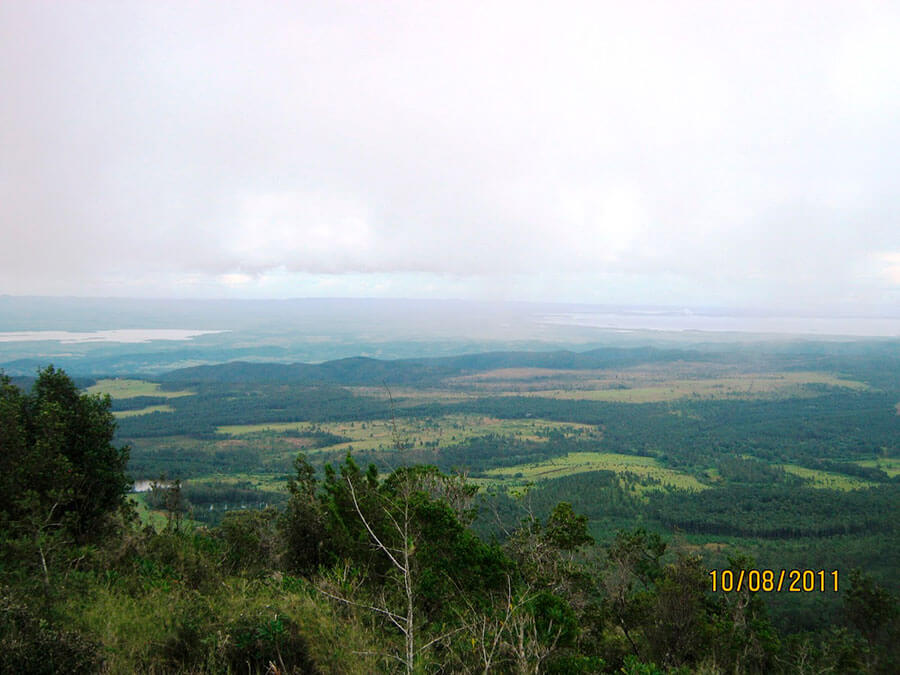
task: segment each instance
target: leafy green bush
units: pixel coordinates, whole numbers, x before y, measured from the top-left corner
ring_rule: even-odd
[[[199,602],[188,602],[181,605],[173,618],[169,633],[161,648],[161,654],[167,665],[181,670],[194,669],[203,664],[206,656],[209,631],[211,618]]]
[[[306,640],[299,630],[296,624],[286,617],[274,614],[264,614],[242,615],[228,627],[229,642],[226,650],[228,666],[236,672],[265,672],[272,663],[283,672],[319,673],[312,661]]]
[[[60,629],[25,605],[5,594],[0,597],[0,673],[28,673],[36,675],[62,673],[78,674],[96,672],[100,667],[100,657],[97,643],[76,631]]]
[[[228,513],[223,520],[220,529],[225,542],[227,561],[235,572],[243,572],[255,575],[276,568],[282,546],[277,525],[279,512],[270,508],[262,511],[239,511]]]

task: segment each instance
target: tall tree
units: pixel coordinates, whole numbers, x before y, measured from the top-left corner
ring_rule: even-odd
[[[110,410],[111,402],[108,396],[82,394],[66,374],[50,366],[40,372],[31,392],[23,394],[5,378],[0,383],[0,467],[3,475],[0,524],[43,523],[42,527],[63,528],[78,541],[86,540],[102,531],[101,523],[107,515],[122,505],[131,482],[125,473],[129,452],[127,447],[114,447],[115,420]]]
[[[341,588],[341,579],[326,580],[319,590],[332,599],[374,613],[402,639],[402,644],[387,656],[402,665],[406,672],[418,671],[432,649],[445,646],[451,638],[464,630],[451,606],[460,594],[485,597],[491,589],[505,588],[509,573],[508,561],[498,548],[481,542],[467,527],[474,514],[471,505],[476,488],[467,484],[462,477],[445,475],[433,466],[400,467],[380,482],[372,465],[365,475],[348,456],[338,473],[327,470],[322,498],[329,515],[328,528],[335,540],[341,542],[347,559],[364,571],[373,593],[367,597],[359,592]]]

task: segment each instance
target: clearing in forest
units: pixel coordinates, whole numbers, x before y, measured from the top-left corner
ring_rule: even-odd
[[[175,410],[172,406],[166,405],[152,405],[141,409],[118,411],[114,411],[113,415],[118,419],[126,418],[158,412],[174,412]]]
[[[888,476],[893,477],[900,475],[900,458],[896,457],[884,457],[876,459],[857,461],[856,464],[866,467],[876,468],[885,472]]]
[[[840,379],[830,374],[811,372],[758,375],[746,375],[705,379],[674,379],[644,386],[631,386],[622,382],[609,384],[604,387],[586,389],[579,386],[569,386],[562,388],[533,390],[522,392],[504,392],[508,395],[530,396],[557,399],[641,403],[670,401],[689,397],[707,399],[747,399],[777,396],[801,396],[810,394],[807,385],[821,385],[831,387],[843,387],[858,390],[868,388],[864,383]]]
[[[780,466],[787,472],[799,476],[809,481],[809,487],[836,490],[852,490],[876,486],[875,483],[858,478],[838,473],[819,470],[790,464]]]
[[[599,433],[593,425],[560,422],[540,419],[502,419],[481,415],[450,415],[436,418],[396,418],[396,433],[407,447],[445,446],[459,444],[469,439],[490,434],[513,436],[521,440],[542,440],[551,430],[568,434],[591,435],[596,434],[599,440]],[[355,450],[390,450],[394,445],[394,428],[391,419],[341,422],[314,424],[307,422],[270,423],[219,426],[217,433],[239,436],[260,433],[282,433],[287,432],[304,433],[325,432],[348,438],[348,442],[319,448],[320,451],[346,450],[351,447]]]
[[[185,390],[179,391],[163,391],[159,383],[142,380],[113,378],[100,380],[86,390],[90,394],[108,394],[115,399],[123,399],[145,396],[173,398],[194,395],[194,392]]]
[[[488,476],[505,479],[509,481],[526,482],[554,478],[585,472],[603,470],[612,471],[618,474],[632,474],[645,480],[658,481],[661,487],[695,491],[703,490],[708,488],[693,476],[661,466],[656,458],[610,453],[574,452],[562,457],[550,459],[540,462],[493,469],[486,472]]]
[[[667,401],[690,397],[710,399],[747,399],[769,397],[809,396],[816,393],[814,386],[838,387],[861,390],[869,388],[864,383],[839,377],[835,374],[813,371],[755,372],[744,371],[732,366],[682,362],[652,368],[640,366],[615,370],[570,370],[533,368],[501,369],[447,379],[447,385],[454,389],[508,396],[532,396],[557,399],[641,403]]]

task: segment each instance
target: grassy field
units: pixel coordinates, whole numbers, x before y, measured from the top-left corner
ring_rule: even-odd
[[[540,431],[558,430],[566,433],[598,434],[594,426],[582,424],[566,423],[537,419],[505,420],[479,415],[449,415],[444,417],[431,419],[411,418],[397,418],[396,423],[397,435],[404,444],[411,447],[421,447],[431,444],[444,445],[457,444],[472,438],[489,434],[511,435],[523,440],[541,440]],[[366,422],[358,421],[312,425],[308,423],[279,423],[223,426],[217,428],[217,432],[237,437],[262,433],[281,433],[291,430],[299,433],[312,432],[316,429],[352,439],[348,442],[318,449],[318,451],[342,451],[351,447],[356,450],[389,450],[395,445],[394,430],[392,420],[374,420]]]
[[[118,411],[114,411],[113,415],[118,419],[137,416],[157,412],[174,412],[175,410],[172,406],[166,405],[156,405],[134,410]]]
[[[143,493],[135,493],[128,496],[130,500],[134,505],[138,516],[142,524],[151,526],[158,532],[164,530],[168,521],[166,515],[161,511],[155,510],[151,510],[147,504],[146,497]]]
[[[259,473],[232,473],[230,474],[211,474],[198,478],[190,479],[183,482],[185,486],[193,485],[226,484],[250,483],[254,487],[264,490],[279,491],[287,492],[288,481],[283,474],[278,475]]]
[[[573,400],[586,400],[633,403],[661,402],[691,397],[709,399],[744,399],[777,396],[803,396],[805,385],[821,385],[837,387],[846,387],[858,390],[868,388],[864,383],[841,379],[829,374],[814,372],[791,372],[767,375],[761,374],[699,379],[673,379],[651,384],[637,382],[628,385],[627,380],[611,382],[607,380],[581,382],[560,388],[545,388],[502,392],[507,395],[518,395]]]
[[[108,394],[113,398],[122,399],[143,396],[150,396],[172,398],[194,395],[194,392],[185,390],[179,391],[163,391],[160,384],[143,380],[114,378],[100,380],[86,391],[91,394]]]
[[[694,491],[708,488],[693,476],[663,467],[655,458],[609,453],[576,452],[566,456],[541,462],[493,469],[485,473],[494,479],[498,479],[512,486],[517,486],[530,482],[559,477],[591,471],[606,470],[621,474],[630,473],[640,477],[659,481],[662,487]]]
[[[781,466],[785,471],[801,477],[808,480],[810,487],[838,490],[851,490],[870,487],[874,486],[874,483],[857,478],[836,473],[807,468],[795,465],[788,464]]]
[[[880,469],[890,476],[892,477],[900,475],[900,458],[878,458],[880,459],[866,460],[855,462],[862,466]]]
[[[477,392],[464,391],[447,389],[423,389],[408,387],[391,387],[389,396],[385,387],[372,387],[352,386],[354,387],[345,387],[356,395],[379,398],[386,400],[392,398],[397,408],[409,407],[427,403],[452,403],[474,398],[478,396]]]

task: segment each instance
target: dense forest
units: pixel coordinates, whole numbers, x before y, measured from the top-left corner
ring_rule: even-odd
[[[592,401],[498,398],[438,404],[459,411],[469,405],[499,417],[539,416],[596,425],[600,430],[549,427],[525,438],[493,433],[460,438],[445,453],[433,442],[410,443],[408,461],[389,468],[386,449],[353,454],[325,451],[347,439],[324,429],[273,438],[260,445],[262,457],[291,441],[306,443],[286,469],[287,489],[263,489],[251,482],[209,483],[160,479],[144,500],[165,519],[155,527],[140,518],[127,494],[130,449],[117,441],[110,397],[82,393],[63,372],[47,367],[26,390],[2,379],[0,400],[0,672],[153,672],[360,673],[383,672],[647,673],[892,672],[900,659],[900,605],[884,576],[898,569],[896,559],[883,559],[881,571],[840,568],[840,589],[800,593],[808,603],[830,595],[838,610],[789,627],[773,619],[770,599],[779,594],[757,589],[712,590],[710,571],[730,571],[736,578],[764,566],[744,553],[721,558],[689,539],[693,532],[709,532],[754,541],[805,542],[806,557],[785,555],[783,567],[810,568],[817,558],[809,542],[830,542],[842,546],[879,539],[895,542],[899,485],[881,470],[853,472],[842,465],[874,444],[896,452],[896,428],[884,417],[881,393],[835,392],[793,400],[780,409],[767,400],[752,402],[741,417],[723,401],[689,402],[691,415],[666,415],[664,403],[628,407]],[[471,481],[532,462],[587,455],[587,446],[598,441],[637,452],[633,472],[586,471],[539,482],[519,497],[499,484],[483,490]],[[795,462],[869,481],[870,488],[840,492],[816,489],[772,462],[782,452]],[[307,419],[323,420],[358,395],[317,387],[280,393],[285,407],[328,394],[307,409]],[[699,492],[660,488],[658,474],[639,472],[642,466],[665,472],[665,463],[699,472],[713,462],[715,483]],[[172,400],[206,421],[193,427],[200,448],[227,415],[203,397],[201,393]],[[195,517],[222,502],[241,505],[204,522]],[[232,411],[243,411],[240,388],[224,389],[220,399],[236,398]],[[732,435],[711,434],[710,423],[724,419]],[[393,453],[407,442],[395,432]],[[780,450],[777,437],[794,430]],[[451,469],[470,468],[468,479]]]

